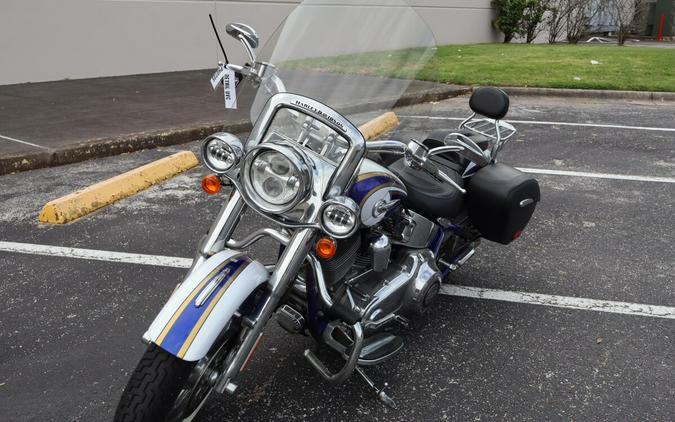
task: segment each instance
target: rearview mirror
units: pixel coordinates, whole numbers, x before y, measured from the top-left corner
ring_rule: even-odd
[[[234,38],[240,40],[246,49],[249,56],[252,62],[256,62],[256,57],[253,51],[259,44],[259,38],[254,28],[248,25],[241,23],[230,23],[226,25],[226,32]]]

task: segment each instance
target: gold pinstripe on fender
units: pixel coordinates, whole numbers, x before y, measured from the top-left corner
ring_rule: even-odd
[[[211,301],[194,326],[177,354],[177,357],[183,358],[207,318],[224,293],[244,269],[251,263],[247,260],[232,274],[226,284],[225,284]]]
[[[191,292],[181,304],[181,305],[174,313],[171,318],[167,323],[155,342],[157,344],[161,344],[179,317],[188,305],[211,278],[226,265],[234,259],[242,255],[243,254],[237,254],[225,260],[207,275]]]

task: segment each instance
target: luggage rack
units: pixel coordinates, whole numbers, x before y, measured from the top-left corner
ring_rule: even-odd
[[[475,119],[475,114],[474,114],[460,124],[459,129],[466,129],[479,135],[481,135],[499,142],[505,141],[515,135],[517,131],[514,126],[506,122],[487,118]]]

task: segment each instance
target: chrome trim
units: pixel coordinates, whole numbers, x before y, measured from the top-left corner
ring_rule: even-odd
[[[207,286],[205,286],[201,292],[195,300],[194,304],[197,308],[201,307],[216,289],[221,282],[229,275],[229,269],[222,272],[212,279]]]
[[[342,239],[351,237],[357,230],[360,226],[360,209],[354,200],[349,197],[341,196],[335,196],[325,201],[321,207],[319,213],[319,223],[323,231],[336,238]],[[325,227],[324,218],[324,212],[329,205],[335,205],[344,207],[353,215],[355,223],[348,233],[340,235],[329,230]]]
[[[382,272],[388,268],[391,254],[391,242],[388,236],[382,234],[376,239],[371,243],[371,247],[373,255],[373,260],[372,267],[373,271],[378,272]]]
[[[457,151],[459,155],[463,156],[477,165],[483,167],[489,164],[490,160],[489,156],[469,137],[461,133],[449,133],[444,139],[444,144],[457,145],[464,149],[460,151]]]
[[[301,148],[289,142],[266,142],[251,149],[247,152],[241,164],[241,174],[240,178],[243,186],[242,194],[260,210],[267,213],[283,213],[292,209],[307,198],[311,190],[312,184],[312,170],[309,165],[313,163],[307,156]],[[296,170],[294,176],[298,177],[300,183],[300,187],[294,199],[286,204],[280,205],[271,204],[264,200],[256,191],[252,184],[250,173],[252,170],[252,164],[258,156],[267,151],[274,151],[281,154],[290,161]]]
[[[407,143],[397,140],[378,140],[376,141],[368,141],[366,145],[368,153],[380,153],[398,155],[403,156],[405,153],[408,147]]]
[[[372,212],[374,218],[380,217],[385,214],[390,210],[394,208],[401,202],[400,199],[396,199],[389,201],[383,199],[374,205]]]
[[[405,210],[400,216],[405,219],[410,230],[405,230],[402,240],[392,239],[392,243],[402,245],[411,248],[420,249],[428,247],[433,240],[440,228],[440,226],[420,214],[410,210]]]
[[[213,250],[218,243],[230,238],[246,206],[245,202],[237,189],[233,189],[228,202],[222,206],[220,211],[208,232],[202,239],[199,247],[192,264],[185,278],[189,277],[195,269],[205,261],[210,256],[218,252],[217,250]]]
[[[312,254],[308,254],[306,258],[313,272],[317,286],[320,297],[325,306],[329,309],[333,307],[333,301],[327,287],[322,269],[321,264],[317,258]]]
[[[259,240],[264,237],[269,237],[275,240],[284,245],[288,245],[290,239],[279,231],[269,228],[263,228],[255,231],[239,241],[231,239],[226,242],[226,247],[233,249],[242,249],[248,247]]]
[[[526,206],[531,204],[535,202],[533,198],[528,198],[521,201],[520,200],[519,206],[522,208],[526,207]]]
[[[462,146],[456,145],[446,145],[444,146],[437,147],[429,150],[429,156],[432,156],[441,154],[449,152],[460,152],[466,149]]]
[[[466,190],[461,187],[432,161],[428,158],[431,156],[429,149],[424,145],[413,139],[411,141],[408,145],[404,155],[405,164],[413,169],[426,171],[433,176],[443,181],[448,183],[465,195]],[[449,147],[438,147],[443,148],[442,152],[456,147],[447,146]]]
[[[391,335],[390,337],[386,337],[374,340],[370,342],[366,338],[366,343],[362,349],[361,356],[366,355],[372,351],[381,348],[385,344],[390,343],[395,340],[398,336]],[[404,344],[402,341],[398,348],[389,354],[380,357],[380,358],[369,360],[361,358],[359,359],[358,364],[364,366],[373,366],[383,362],[387,360],[402,350]]]
[[[303,354],[308,361],[326,381],[337,384],[347,379],[353,372],[357,365],[363,345],[363,330],[360,323],[358,322],[350,326],[353,336],[353,346],[349,355],[346,359],[347,361],[341,370],[334,374],[327,368],[311,350],[305,350]]]
[[[396,320],[401,309],[406,308],[418,311],[424,306],[422,294],[426,294],[430,285],[441,281],[441,275],[435,264],[433,253],[427,249],[411,250],[405,251],[397,265],[391,266],[380,288],[372,294],[373,300],[365,307],[361,321],[366,332],[373,332]]]
[[[460,266],[464,265],[475,253],[475,248],[474,250],[473,248],[469,251],[462,257],[457,261],[457,265]]]
[[[458,128],[460,129],[464,128],[467,123],[473,119],[476,115],[476,114],[474,111],[471,115],[461,122]]]
[[[234,135],[224,132],[219,132],[208,136],[202,142],[200,148],[200,157],[203,164],[210,170],[217,174],[224,174],[229,173],[238,168],[240,162],[243,156],[243,143]],[[224,170],[215,168],[207,158],[206,146],[212,139],[218,139],[227,145],[229,151],[222,153],[226,153],[234,155],[234,164],[230,167]]]
[[[245,147],[247,151],[262,143],[263,137],[272,121],[275,114],[281,108],[289,108],[311,116],[317,119],[345,137],[351,145],[332,177],[329,184],[331,195],[342,195],[349,188],[350,184],[366,153],[366,142],[363,136],[351,122],[331,108],[313,99],[295,94],[287,93],[278,93],[271,97],[263,109],[253,128]]]
[[[301,266],[311,250],[316,233],[315,229],[302,229],[295,233],[281,255],[273,272],[268,280],[269,295],[252,320],[253,324],[245,333],[234,356],[223,377],[223,382],[232,382],[239,373],[256,343],[262,334],[267,323],[271,317],[296,276]]]

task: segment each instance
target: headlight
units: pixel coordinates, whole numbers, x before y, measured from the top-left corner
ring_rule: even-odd
[[[275,151],[269,151],[258,154],[252,163],[250,174],[252,186],[256,193],[265,201],[274,205],[285,205],[292,201],[299,194],[300,182],[298,176],[299,171],[294,166],[283,154]]]
[[[201,153],[202,159],[205,165],[211,170],[216,173],[224,173],[232,169],[238,164],[243,154],[243,147],[241,141],[235,136],[228,133],[216,133],[206,138],[202,144]]]
[[[336,238],[343,238],[350,237],[356,230],[359,226],[359,207],[351,198],[345,197],[337,197],[330,199],[323,204],[321,212],[321,225],[324,231]]]
[[[263,210],[267,212],[282,213],[294,207],[305,197],[310,187],[311,179],[310,170],[306,163],[306,158],[292,148],[274,144],[264,144],[248,152],[245,161],[243,175],[243,180],[246,192],[251,199]]]

